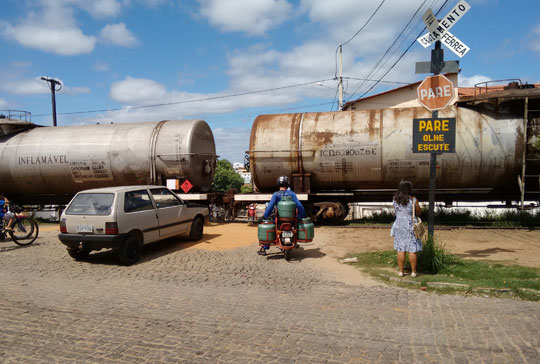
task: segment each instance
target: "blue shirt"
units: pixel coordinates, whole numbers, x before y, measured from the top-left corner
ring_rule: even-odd
[[[5,201],[4,199],[0,199],[0,218],[4,217],[5,213]]]
[[[298,210],[298,217],[301,218],[307,217],[304,208],[293,191],[289,190],[281,190],[273,193],[272,198],[266,209],[264,213],[263,218],[267,219],[272,212],[277,203],[280,201],[283,196],[291,196],[293,201],[294,201]]]

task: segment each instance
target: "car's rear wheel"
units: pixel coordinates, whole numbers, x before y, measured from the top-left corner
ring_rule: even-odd
[[[68,249],[68,254],[74,259],[78,261],[88,258],[89,254],[90,254],[90,250],[84,249]]]
[[[142,251],[142,241],[138,238],[134,236],[130,236],[125,239],[120,248],[118,252],[118,256],[121,263],[125,265],[130,265],[136,263],[140,259]]]
[[[192,224],[190,234],[190,239],[193,241],[198,241],[202,239],[204,222],[202,218],[198,217],[196,218],[195,218]]]

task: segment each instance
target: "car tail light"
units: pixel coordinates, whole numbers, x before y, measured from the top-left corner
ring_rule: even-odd
[[[64,221],[60,221],[60,229],[61,233],[67,233],[67,231],[66,222]]]
[[[118,233],[118,227],[116,222],[106,222],[105,225],[105,234],[110,235],[117,235]]]

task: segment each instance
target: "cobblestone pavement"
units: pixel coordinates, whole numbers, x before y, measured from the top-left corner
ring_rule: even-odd
[[[186,240],[170,240],[145,247],[142,262],[130,267],[119,266],[112,252],[94,252],[86,262],[73,262],[56,238],[56,232],[44,232],[35,245],[19,248],[9,241],[0,243],[0,362],[5,363],[117,363],[362,363],[366,362],[477,363],[540,363],[540,304],[515,300],[441,295],[386,286],[354,286],[336,282],[325,271],[310,263],[323,255],[315,245],[294,251],[297,258],[288,263],[280,256],[257,257],[254,246],[225,251],[208,251],[186,248]]]

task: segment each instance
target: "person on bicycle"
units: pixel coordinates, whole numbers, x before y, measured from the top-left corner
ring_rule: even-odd
[[[4,193],[0,191],[0,218],[4,220],[7,224],[5,228],[5,230],[12,230],[12,228],[11,227],[15,219],[14,213],[8,212],[7,207],[9,203],[8,199],[4,197]]]
[[[277,183],[279,190],[273,194],[270,202],[266,208],[263,217],[266,220],[273,211],[276,204],[280,201],[283,196],[291,196],[293,201],[294,201],[298,210],[298,216],[300,219],[306,217],[305,209],[299,200],[294,192],[290,190],[289,186],[290,184],[288,176],[280,176],[277,181]]]

